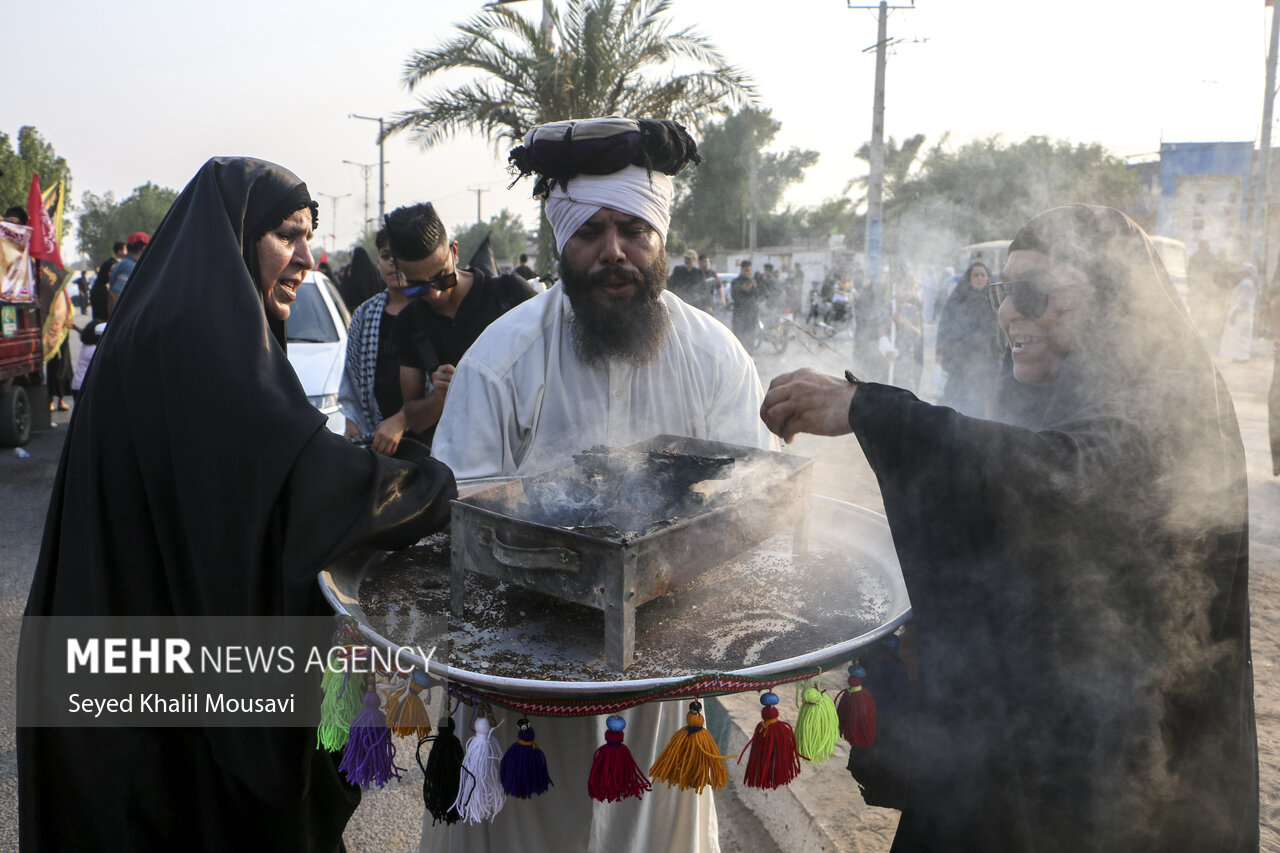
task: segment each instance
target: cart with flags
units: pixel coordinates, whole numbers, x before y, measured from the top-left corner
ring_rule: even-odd
[[[30,225],[0,222],[0,446],[24,446],[44,400],[44,363],[56,354],[69,333],[73,314],[65,287],[68,276],[61,259],[55,222],[60,223],[64,183],[60,182],[42,194],[38,174],[33,176],[28,202]]]

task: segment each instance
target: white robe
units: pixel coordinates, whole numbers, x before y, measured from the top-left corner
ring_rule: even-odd
[[[1257,287],[1252,277],[1246,276],[1234,288],[1230,297],[1220,345],[1220,359],[1242,362],[1250,360],[1258,293]]]
[[[564,465],[573,454],[596,445],[621,446],[661,433],[684,435],[767,449],[779,447],[758,416],[764,392],[752,360],[724,324],[666,292],[661,296],[671,318],[666,341],[654,362],[639,367],[617,360],[599,368],[582,363],[575,354],[568,322],[572,310],[559,285],[516,307],[488,327],[457,366],[434,441],[433,454],[451,467],[459,480],[528,474]],[[530,717],[547,760],[554,786],[547,794],[527,800],[510,799],[492,824],[432,828],[429,814],[424,819],[422,851],[589,851],[607,853],[659,851],[718,851],[718,826],[711,792],[682,792],[659,781],[643,799],[610,804],[591,801],[586,789],[593,753],[604,741],[605,717]],[[647,704],[622,712],[628,723],[624,740],[646,773],[673,733],[684,726],[689,699]]]

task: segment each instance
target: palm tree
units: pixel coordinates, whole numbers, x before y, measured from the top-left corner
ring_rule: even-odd
[[[672,0],[568,0],[563,9],[550,11],[553,40],[534,24],[508,6],[491,6],[457,28],[459,34],[438,48],[415,51],[406,62],[403,81],[411,92],[438,73],[460,69],[481,72],[478,78],[457,87],[418,97],[418,108],[397,114],[386,135],[408,131],[426,149],[465,130],[483,134],[496,145],[519,143],[531,127],[550,121],[608,115],[674,119],[689,123],[709,111],[755,100],[754,84],[746,74],[728,63],[707,39],[688,27],[672,33],[668,13]],[[540,242],[540,262],[544,270],[550,266],[549,231],[544,216]],[[671,62],[692,67],[687,73],[673,73]]]
[[[885,145],[883,194],[886,202],[892,202],[896,189],[905,184],[925,139],[924,134],[917,134],[905,140],[899,148],[894,138],[890,137]],[[845,188],[846,193],[856,186],[865,192],[869,183],[869,177],[862,177],[850,181]],[[870,142],[863,144],[857,151],[854,156],[870,163]]]

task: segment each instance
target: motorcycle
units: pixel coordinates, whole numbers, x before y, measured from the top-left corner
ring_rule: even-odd
[[[785,352],[791,340],[798,337],[798,329],[790,308],[786,307],[778,314],[777,318],[766,321],[765,317],[760,317],[757,321],[757,342],[770,344],[777,355]]]

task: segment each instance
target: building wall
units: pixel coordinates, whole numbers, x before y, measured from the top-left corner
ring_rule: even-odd
[[[1246,250],[1245,233],[1254,144],[1250,142],[1162,143],[1160,152],[1159,193],[1155,233],[1183,241],[1193,251],[1203,241],[1207,241],[1213,251],[1224,250],[1229,257],[1240,258]]]

